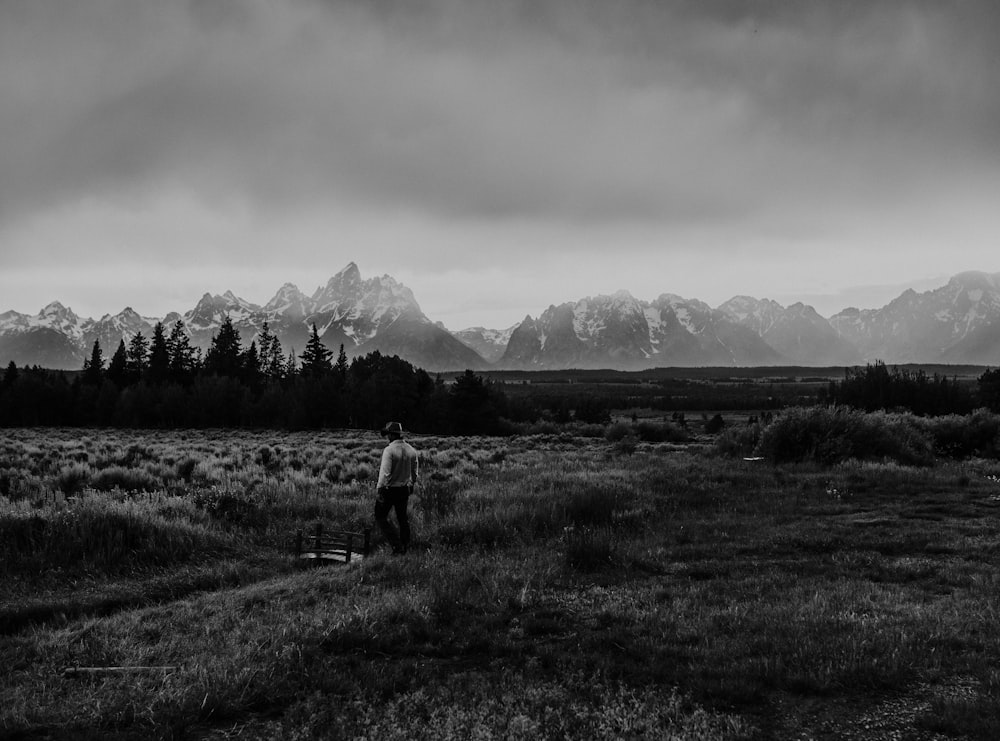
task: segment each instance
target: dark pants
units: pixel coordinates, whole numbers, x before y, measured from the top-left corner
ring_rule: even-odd
[[[387,487],[378,490],[374,511],[375,519],[386,539],[391,545],[395,552],[406,552],[410,541],[410,531],[407,510],[411,487]],[[388,519],[389,511],[394,509],[399,528],[398,532]]]

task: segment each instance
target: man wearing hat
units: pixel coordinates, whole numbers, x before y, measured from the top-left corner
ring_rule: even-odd
[[[410,539],[410,531],[407,512],[408,500],[418,476],[418,453],[413,447],[402,439],[403,428],[400,422],[388,422],[381,431],[382,435],[388,438],[389,442],[383,450],[377,485],[377,497],[374,510],[375,519],[386,539],[392,546],[394,554],[406,553]],[[388,519],[389,512],[394,509],[399,528],[398,532]]]

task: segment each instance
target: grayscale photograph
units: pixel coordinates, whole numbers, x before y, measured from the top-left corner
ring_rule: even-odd
[[[1000,734],[1000,4],[992,0],[0,0],[0,664],[0,739],[524,739],[748,741],[994,741]]]

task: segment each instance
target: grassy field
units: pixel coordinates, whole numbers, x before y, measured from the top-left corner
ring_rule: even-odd
[[[287,552],[295,531],[322,522],[331,528],[369,525],[380,438],[374,435],[220,432],[12,431],[0,436],[0,685],[0,738],[447,738],[912,739],[1000,737],[1000,462],[978,459],[910,468],[890,462],[781,466],[721,457],[710,444],[642,443],[627,446],[565,434],[511,438],[410,438],[423,454],[423,480],[411,505],[415,548],[402,559],[382,548],[359,564],[300,569]],[[167,666],[170,670],[67,679],[64,669],[97,666]]]

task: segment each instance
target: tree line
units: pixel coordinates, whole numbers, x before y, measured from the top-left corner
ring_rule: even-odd
[[[861,368],[848,368],[842,381],[832,381],[820,393],[820,401],[827,404],[846,406],[870,412],[880,410],[906,410],[921,416],[939,416],[953,414],[965,415],[980,407],[1000,413],[1000,370],[987,369],[977,380],[975,385],[937,374],[929,375],[924,371],[896,367],[890,368],[881,360]]]
[[[510,402],[499,386],[467,370],[450,385],[402,359],[375,351],[349,361],[342,344],[336,356],[320,339],[315,325],[301,355],[286,354],[266,323],[246,348],[228,316],[204,353],[192,345],[183,321],[178,320],[169,331],[157,322],[149,339],[140,332],[120,343],[107,362],[97,340],[81,371],[70,380],[65,373],[9,364],[0,381],[0,426],[109,426],[131,428],[237,427],[299,429],[342,428],[377,429],[390,420],[400,420],[411,431],[444,434],[498,434],[508,431],[512,421],[531,421],[533,412],[523,404]]]
[[[149,338],[140,333],[120,342],[108,361],[97,340],[81,371],[71,374],[37,368],[18,368],[12,361],[0,379],[0,426],[107,426],[131,428],[237,427],[292,429],[348,428],[377,429],[389,420],[401,420],[411,431],[441,434],[507,434],[538,420],[608,424],[612,408],[642,407],[689,408],[712,409],[708,401],[735,409],[736,395],[755,408],[780,408],[784,399],[762,398],[738,386],[693,399],[690,388],[681,399],[640,397],[625,388],[606,393],[598,384],[575,384],[572,391],[531,391],[489,380],[468,370],[449,384],[402,359],[376,351],[349,361],[342,344],[336,354],[321,341],[315,324],[301,355],[286,354],[266,323],[246,348],[228,316],[204,352],[193,345],[181,319],[168,331],[158,322]],[[818,393],[820,404],[847,406],[867,411],[904,409],[919,415],[967,414],[981,406],[1000,413],[1000,369],[985,371],[974,384],[916,370],[891,368],[879,361],[862,368],[846,368],[844,380],[831,382]]]

